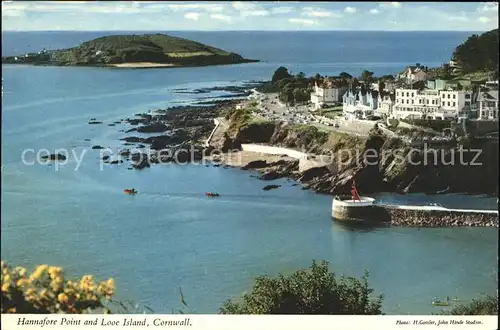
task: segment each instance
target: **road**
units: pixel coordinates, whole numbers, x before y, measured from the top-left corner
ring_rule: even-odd
[[[368,136],[369,132],[374,126],[375,122],[371,121],[354,119],[344,119],[342,116],[337,119],[332,119],[320,116],[310,110],[309,106],[303,105],[287,107],[279,101],[277,92],[269,94],[257,94],[255,99],[258,103],[257,107],[259,111],[256,115],[268,120],[277,120],[292,123],[308,124],[325,130],[350,134],[360,136]]]

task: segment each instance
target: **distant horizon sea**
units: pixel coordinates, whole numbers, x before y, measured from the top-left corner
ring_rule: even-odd
[[[282,65],[294,73],[336,75],[344,71],[356,76],[366,69],[378,75],[394,74],[415,63],[432,67],[448,62],[454,49],[472,34],[468,32],[261,32],[252,31],[218,32],[177,31],[170,34],[224,49],[261,62],[235,65],[145,70],[86,67],[54,67],[19,65],[2,65],[3,92],[2,105],[1,258],[11,265],[20,265],[31,269],[40,264],[62,266],[68,279],[92,274],[98,279],[115,278],[116,298],[148,306],[156,313],[170,313],[180,307],[179,287],[193,313],[217,313],[224,300],[250,291],[257,275],[288,274],[311,265],[313,260],[327,260],[335,274],[361,277],[366,270],[370,271],[369,282],[377,294],[384,293],[383,311],[388,314],[428,314],[440,312],[431,303],[434,297],[459,297],[462,302],[493,293],[497,287],[498,263],[497,254],[498,228],[351,228],[331,218],[332,197],[306,190],[285,179],[276,179],[279,189],[264,191],[265,182],[252,177],[252,171],[221,167],[171,164],[129,171],[129,163],[100,167],[101,151],[90,149],[97,144],[117,152],[125,147],[120,139],[134,133],[123,133],[131,127],[120,120],[151,110],[189,104],[222,95],[221,90],[199,95],[190,91],[217,86],[235,86],[250,81],[270,80],[274,71]],[[2,31],[2,55],[72,47],[111,32],[8,32]],[[375,196],[381,202],[418,205],[440,203],[445,207],[471,209],[497,209],[497,198],[467,195],[380,194]],[[52,152],[59,148],[69,149],[80,155],[85,151],[81,165],[76,171],[74,158],[62,166],[26,165],[20,159],[26,149],[40,150],[44,148]],[[123,195],[124,188],[136,188],[138,195]],[[220,198],[205,198],[207,190],[219,193]],[[89,118],[96,118],[103,125],[88,125]]]

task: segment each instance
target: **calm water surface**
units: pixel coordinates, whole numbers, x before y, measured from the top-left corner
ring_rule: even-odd
[[[202,68],[135,70],[3,66],[4,93],[2,108],[2,260],[31,267],[41,263],[62,265],[72,277],[92,273],[102,278],[116,277],[119,297],[146,304],[158,313],[168,313],[179,307],[179,286],[192,307],[199,313],[216,313],[223,300],[250,289],[254,276],[290,272],[310,265],[312,259],[328,259],[336,273],[359,276],[366,270],[371,270],[370,282],[377,291],[385,293],[384,310],[388,313],[417,314],[436,312],[429,302],[435,296],[456,296],[467,299],[492,292],[497,285],[497,230],[484,228],[410,229],[404,228],[352,229],[340,225],[330,219],[331,197],[304,191],[285,180],[278,180],[283,188],[263,192],[264,183],[239,170],[199,166],[158,165],[141,171],[129,171],[126,164],[100,169],[99,152],[88,148],[96,144],[119,149],[123,126],[107,127],[108,123],[148,110],[190,101],[207,95],[176,94],[174,89],[229,85],[244,81],[269,79],[273,70],[282,64],[307,73],[335,74],[345,70],[354,73],[368,67],[378,74],[393,73],[416,61],[430,66],[447,60],[454,46],[466,38],[469,33],[453,33],[434,36],[415,34],[408,36],[381,34],[331,34],[332,44],[322,51],[310,55],[310,39],[325,37],[314,33],[296,37],[275,33],[187,33],[183,36],[237,52],[246,57],[263,59],[263,63]],[[94,34],[29,33],[25,34],[3,34],[3,52],[38,47],[61,48],[98,36]],[[401,203],[422,203],[433,201],[452,207],[496,208],[496,200],[469,196],[379,195],[380,200]],[[85,152],[81,166],[75,171],[76,162],[72,157],[66,166],[23,165],[20,154],[27,148],[40,149],[74,148],[78,156]],[[441,45],[416,53],[414,40],[433,40]],[[387,47],[396,36],[399,51],[390,57]],[[218,199],[204,199],[204,191],[216,191],[224,195]],[[122,189],[134,186],[140,193],[135,196],[124,196]],[[91,116],[103,121],[104,125],[87,125]]]

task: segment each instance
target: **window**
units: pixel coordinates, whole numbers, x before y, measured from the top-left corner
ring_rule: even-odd
[[[411,100],[411,104],[414,104],[414,100]]]
[[[409,92],[408,93],[407,91],[406,96],[409,97]]]
[[[450,106],[450,102],[448,100],[447,105],[448,106]]]
[[[443,100],[442,102],[442,106],[445,106],[445,102]]]
[[[456,102],[453,102],[453,107],[457,106],[456,105]]]
[[[470,99],[471,97],[471,95],[469,94],[465,94],[465,99]]]
[[[456,99],[456,94],[453,94],[453,99]]]
[[[414,97],[414,93],[413,94],[412,92],[411,97]]]
[[[450,94],[447,94],[447,98],[450,99]]]

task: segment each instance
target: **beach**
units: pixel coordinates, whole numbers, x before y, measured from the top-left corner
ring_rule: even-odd
[[[119,68],[158,68],[173,67],[177,67],[178,65],[170,63],[163,63],[143,62],[130,62],[128,63],[111,64],[107,66],[109,66]]]

